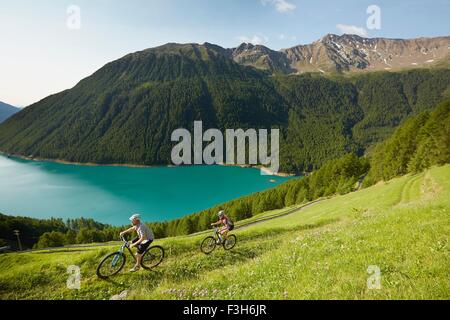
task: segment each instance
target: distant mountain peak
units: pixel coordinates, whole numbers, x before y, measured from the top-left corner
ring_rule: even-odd
[[[262,44],[242,43],[237,47],[229,49],[207,42],[202,44],[192,43],[168,43],[164,45],[131,54],[133,56],[145,54],[155,54],[159,56],[167,54],[183,56],[188,58],[206,60],[216,57],[227,58],[241,65],[250,66],[273,73],[294,74],[309,72],[320,72],[324,73],[337,72],[350,72],[396,70],[412,68],[433,66],[437,64],[447,67],[450,55],[450,36],[431,38],[424,37],[413,39],[367,38],[352,34],[344,34],[340,35],[329,33],[310,44],[299,45],[289,48],[276,51]]]
[[[377,38],[365,38],[358,35],[350,34],[337,35],[333,34],[328,34],[311,44],[295,46],[281,51],[286,55],[291,67],[298,73],[309,72],[337,72],[370,71],[402,69],[431,66],[439,61],[446,60],[450,54],[450,36],[431,38],[401,39]]]
[[[22,109],[13,106],[4,102],[0,101],[0,123],[4,122],[6,120],[16,113],[20,111]]]

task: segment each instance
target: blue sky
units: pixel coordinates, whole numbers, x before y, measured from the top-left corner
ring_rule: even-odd
[[[410,38],[424,36],[450,35],[450,0],[327,0],[145,0],[63,0],[0,0],[0,100],[17,106],[26,106],[56,92],[69,88],[108,62],[129,53],[169,42],[210,42],[226,47],[233,47],[244,41],[264,44],[274,50],[312,42],[329,33],[359,32],[370,37]],[[371,31],[367,26],[367,8],[371,5],[377,5],[381,11],[381,29]],[[67,26],[77,14],[67,9],[73,4],[80,9],[80,28],[72,29]]]

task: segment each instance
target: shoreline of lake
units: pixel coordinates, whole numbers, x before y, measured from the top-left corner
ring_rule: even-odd
[[[0,150],[0,154],[9,158],[15,158],[28,161],[43,162],[48,162],[67,165],[83,166],[96,167],[114,167],[137,168],[173,168],[180,167],[203,166],[210,166],[205,164],[199,165],[185,165],[181,166],[171,165],[150,165],[128,164],[105,164],[88,162],[84,163],[80,162],[73,162],[61,159],[49,159],[45,158],[35,157],[26,156],[18,154],[11,154]],[[274,174],[267,168],[260,165],[241,165],[221,163],[219,164],[215,164],[215,166],[236,167],[253,169],[257,169],[265,172],[267,176],[284,177],[282,178],[293,177],[303,177],[294,174],[279,172]]]

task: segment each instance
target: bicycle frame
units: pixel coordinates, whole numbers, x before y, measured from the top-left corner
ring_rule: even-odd
[[[214,229],[214,237],[215,239],[221,241],[219,242],[223,242],[224,241],[224,237],[220,234],[220,231],[219,233],[220,228],[216,227]]]
[[[136,263],[136,258],[129,246],[128,240],[127,242],[124,237],[121,237],[121,240],[124,242],[118,251],[118,252],[123,254],[126,248],[130,254],[133,258]],[[119,258],[119,254],[118,256],[114,257],[113,261],[111,263],[113,267],[114,267],[117,262]]]
[[[222,236],[220,235],[219,228],[215,227],[217,228],[214,228],[215,239],[216,238],[219,240],[221,240]]]

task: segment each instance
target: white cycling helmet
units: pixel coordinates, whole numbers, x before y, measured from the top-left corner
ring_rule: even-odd
[[[218,216],[221,217],[225,215],[225,211],[223,210],[222,210],[218,212]]]
[[[131,221],[135,220],[136,219],[140,220],[141,219],[141,215],[139,214],[134,214],[128,219]]]

